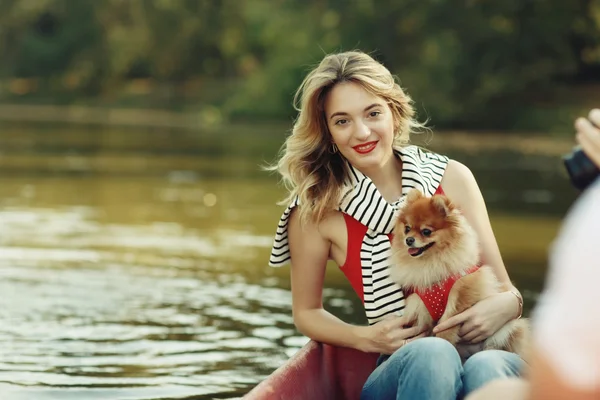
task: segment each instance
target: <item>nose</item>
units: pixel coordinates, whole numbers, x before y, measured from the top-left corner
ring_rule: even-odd
[[[357,123],[357,128],[355,133],[356,137],[362,140],[366,139],[370,136],[371,132],[369,127],[364,122],[360,121],[361,122]]]
[[[415,238],[413,237],[407,237],[405,241],[408,246],[412,246],[414,244],[415,240]]]

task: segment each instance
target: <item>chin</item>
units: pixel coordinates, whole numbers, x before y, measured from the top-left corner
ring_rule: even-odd
[[[361,170],[371,170],[377,168],[383,168],[393,157],[393,152],[391,148],[389,152],[384,152],[378,147],[382,144],[378,144],[376,148],[369,153],[365,154],[360,154],[355,151],[352,147],[349,151],[351,156],[347,158],[352,165],[357,168]]]

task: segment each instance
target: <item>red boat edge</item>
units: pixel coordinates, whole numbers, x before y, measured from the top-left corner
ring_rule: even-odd
[[[372,353],[366,353],[353,349],[328,345],[311,340],[284,364],[248,393],[243,399],[250,400],[283,399],[287,400],[294,399],[359,399],[361,390],[370,373],[374,370],[378,354]]]

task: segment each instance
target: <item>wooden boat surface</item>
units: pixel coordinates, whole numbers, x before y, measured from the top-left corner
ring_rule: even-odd
[[[370,373],[374,370],[378,354],[361,352],[355,349],[333,346],[313,341],[310,341],[284,364],[248,393],[244,398],[248,400],[259,400],[274,399],[278,400],[305,399],[315,400],[322,399],[359,399],[362,387]]]

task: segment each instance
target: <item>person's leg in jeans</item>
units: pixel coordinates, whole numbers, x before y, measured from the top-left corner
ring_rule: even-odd
[[[470,357],[463,365],[463,392],[465,396],[489,382],[497,378],[518,377],[524,365],[524,361],[516,354],[499,350],[486,350],[477,353]]]
[[[361,395],[361,400],[375,399],[382,400],[388,399],[455,400],[462,391],[462,376],[463,370],[460,357],[456,349],[444,339],[429,337],[416,340],[407,344],[398,350],[379,366],[375,370],[369,377],[363,388]]]

